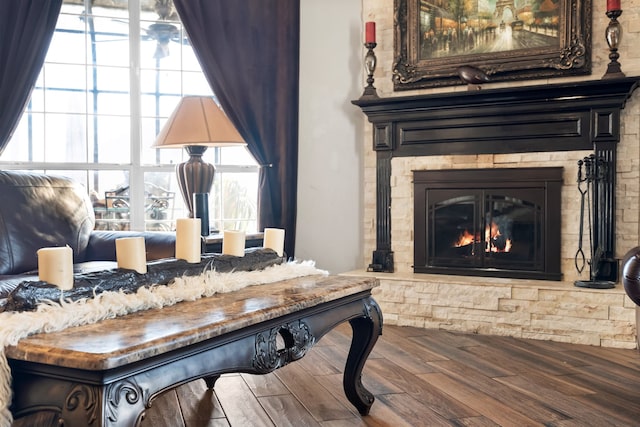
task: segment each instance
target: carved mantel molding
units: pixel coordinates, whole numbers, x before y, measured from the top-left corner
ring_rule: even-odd
[[[596,231],[593,244],[601,243],[605,251],[603,262],[614,263],[615,235],[615,200],[616,146],[620,139],[620,113],[640,81],[640,76],[620,79],[613,79],[447,93],[383,98],[362,98],[351,102],[362,109],[373,126],[373,149],[377,154],[376,189],[376,245],[369,271],[394,272],[393,253],[391,249],[391,186],[391,158],[396,157],[467,154],[491,154],[585,150],[594,150],[594,154],[610,163],[608,184],[603,190],[601,196],[605,206],[601,210],[608,226]],[[599,269],[605,273],[618,269],[611,266]]]

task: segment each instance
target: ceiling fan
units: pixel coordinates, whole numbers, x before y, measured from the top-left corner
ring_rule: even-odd
[[[160,59],[170,56],[170,51],[169,46],[170,42],[188,45],[189,41],[186,35],[181,32],[180,28],[172,22],[179,21],[177,13],[171,0],[155,0],[154,5],[146,10],[152,10],[156,12],[158,16],[158,20],[150,25],[146,28],[142,28],[141,40],[145,41],[156,40],[156,47],[153,58]],[[117,21],[129,24],[126,21],[116,20]]]
[[[158,21],[152,24],[147,28],[143,28],[144,33],[141,40],[157,40],[156,49],[154,55],[154,59],[161,59],[170,55],[169,46],[171,41],[182,44],[189,44],[187,37],[183,35],[178,27],[168,21],[178,21],[179,19],[172,0],[155,0],[153,10],[158,14]]]
[[[190,44],[186,36],[182,36],[179,28],[175,25],[168,22],[164,22],[160,21],[152,24],[147,28],[142,30],[146,33],[141,36],[142,40],[156,40],[156,49],[153,57],[156,59],[161,59],[170,55],[169,45],[171,41],[182,44]]]

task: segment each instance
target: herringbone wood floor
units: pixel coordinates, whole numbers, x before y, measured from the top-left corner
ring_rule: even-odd
[[[147,413],[143,425],[148,427],[255,426],[322,426],[329,427],[362,426],[640,426],[640,353],[635,350],[610,349],[550,342],[464,334],[405,327],[386,326],[363,371],[363,383],[377,397],[369,416],[361,417],[345,398],[342,390],[341,375],[350,341],[351,329],[345,324],[327,335],[301,360],[268,375],[260,376],[242,374],[224,375],[217,383],[214,391],[207,390],[203,380],[192,382],[160,396]]]

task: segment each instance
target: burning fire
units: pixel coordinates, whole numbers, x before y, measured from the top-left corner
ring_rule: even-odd
[[[495,222],[491,222],[491,224],[485,228],[485,252],[510,252],[512,245],[511,239],[507,239],[502,235],[498,226]],[[464,230],[458,240],[454,245],[456,247],[461,247],[481,242],[480,236],[472,234],[468,230]]]

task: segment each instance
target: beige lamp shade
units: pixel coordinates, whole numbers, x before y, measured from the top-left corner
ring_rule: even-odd
[[[194,194],[208,194],[211,189],[215,172],[215,166],[202,160],[202,156],[209,146],[220,146],[247,145],[229,119],[217,105],[211,97],[197,96],[187,96],[183,97],[157,137],[154,146],[156,148],[175,148],[184,147],[189,155],[188,161],[176,165],[176,176],[183,198],[188,209],[190,219],[195,217],[194,200]]]
[[[220,146],[247,145],[229,119],[217,105],[211,97],[201,96],[185,96],[181,100],[157,137],[154,146],[156,148],[174,148],[189,146]]]

